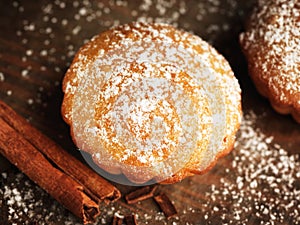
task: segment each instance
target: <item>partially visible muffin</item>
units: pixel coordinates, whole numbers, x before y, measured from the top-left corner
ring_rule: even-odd
[[[283,114],[291,114],[298,123],[300,123],[300,2],[297,0],[260,0],[251,15],[245,29],[245,32],[240,35],[240,40],[241,46],[248,62],[249,73],[257,89],[261,94],[269,99],[271,104],[276,111]]]

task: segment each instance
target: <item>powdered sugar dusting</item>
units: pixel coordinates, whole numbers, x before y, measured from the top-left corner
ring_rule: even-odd
[[[44,225],[61,222],[64,221],[64,224],[69,224],[80,225],[79,219],[70,214],[66,216],[67,210],[61,206],[58,202],[54,202],[49,208],[44,207],[47,203],[47,199],[51,198],[49,195],[31,181],[23,174],[19,172],[15,172],[15,174],[10,171],[9,173],[1,173],[0,181],[7,184],[1,187],[0,192],[1,196],[3,196],[0,201],[1,205],[1,210],[7,210],[7,218],[9,222],[8,224],[20,224],[29,225],[33,223]],[[10,182],[6,182],[9,180]]]
[[[226,170],[226,176],[220,178],[220,186],[212,185],[211,190],[205,194],[208,198],[202,210],[207,212],[204,215],[206,222],[218,214],[223,223],[236,224],[246,224],[250,223],[261,224],[282,224],[288,217],[291,224],[300,224],[300,191],[299,187],[300,173],[299,169],[300,167],[299,155],[289,155],[288,152],[279,145],[273,142],[273,137],[265,135],[259,128],[255,128],[255,124],[259,117],[254,112],[250,111],[245,114],[241,125],[239,137],[232,155],[231,165]],[[228,212],[228,205],[232,205],[230,209],[233,213]],[[237,171],[233,177],[232,175],[232,170]],[[215,206],[217,210],[209,210]]]
[[[126,76],[130,77],[131,71],[123,71],[122,75],[124,80],[120,90],[114,92],[115,97],[119,93],[123,93],[115,102],[112,109],[108,109],[109,113],[98,118],[99,127],[103,127],[107,120],[113,121],[118,140],[123,140],[124,144],[132,147],[134,149],[126,149],[123,151],[127,154],[122,155],[122,161],[133,155],[138,156],[137,160],[143,163],[147,162],[151,164],[154,163],[154,155],[162,160],[167,152],[171,152],[177,144],[178,140],[171,140],[175,137],[182,136],[178,133],[182,133],[181,123],[177,114],[184,105],[192,105],[192,103],[181,104],[178,96],[183,95],[183,90],[176,90],[176,86],[171,83],[166,81],[158,76],[155,80],[150,77],[155,77],[154,72],[161,73],[161,71],[151,70],[151,66],[147,66],[144,72],[137,71],[132,74],[133,77],[125,79]],[[190,117],[197,117],[197,110],[192,110]],[[111,91],[116,89],[110,86],[104,89]],[[105,100],[100,97],[99,102],[103,105]],[[170,80],[171,74],[166,73],[165,76],[169,76]],[[105,134],[103,141],[108,140]],[[126,91],[127,86],[130,86],[130,90]],[[103,111],[98,108],[97,112]],[[145,76],[142,80],[140,76]],[[200,137],[195,137],[196,141]],[[199,119],[194,118],[195,122]],[[143,70],[146,64],[140,64],[144,66]],[[189,133],[193,130],[190,128]],[[177,110],[174,111],[174,106]],[[181,114],[181,119],[184,119]],[[197,125],[200,126],[198,121]],[[120,78],[121,76],[115,77]],[[127,81],[129,79],[132,81]]]

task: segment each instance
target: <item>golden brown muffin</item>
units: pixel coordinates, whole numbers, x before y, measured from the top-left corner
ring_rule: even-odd
[[[94,161],[98,166],[110,173],[116,174],[123,173],[131,182],[142,183],[154,178],[157,182],[172,183],[179,181],[188,176],[206,171],[213,166],[218,158],[228,153],[232,149],[235,138],[235,134],[239,127],[241,118],[241,98],[239,85],[227,61],[214,49],[207,43],[198,37],[187,32],[178,30],[169,25],[163,24],[132,23],[111,29],[96,36],[79,50],[65,76],[63,83],[64,98],[62,108],[62,115],[71,128],[71,133],[74,141],[80,149],[91,154]]]
[[[261,0],[251,15],[247,24],[245,32],[240,35],[240,42],[248,63],[249,73],[258,91],[270,100],[271,104],[276,111],[283,114],[292,114],[296,121],[300,123],[300,2],[296,0]]]

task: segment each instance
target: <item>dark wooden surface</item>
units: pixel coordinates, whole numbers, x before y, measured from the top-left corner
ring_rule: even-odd
[[[243,28],[246,16],[253,5],[253,1],[224,0],[204,1],[94,1],[90,0],[80,1],[65,1],[61,0],[51,1],[15,1],[1,0],[0,5],[0,99],[7,103],[39,129],[73,154],[81,158],[70,137],[68,127],[63,121],[60,114],[60,107],[63,96],[61,89],[61,82],[75,52],[85,41],[94,35],[114,25],[142,19],[167,22],[197,34],[217,48],[229,61],[241,85],[243,93],[243,109],[245,118],[237,138],[237,144],[233,152],[220,160],[216,166],[207,174],[186,179],[180,183],[172,185],[159,185],[158,190],[166,193],[176,206],[179,215],[167,221],[153,200],[149,199],[135,205],[127,205],[123,199],[112,205],[103,205],[98,224],[109,224],[114,214],[124,216],[135,212],[138,224],[300,224],[300,162],[299,158],[300,148],[300,126],[289,117],[276,114],[270,107],[268,101],[259,96],[248,77],[246,65],[238,44],[238,35]],[[13,166],[0,156],[0,224],[81,224],[78,220]],[[124,194],[136,188],[116,184]]]

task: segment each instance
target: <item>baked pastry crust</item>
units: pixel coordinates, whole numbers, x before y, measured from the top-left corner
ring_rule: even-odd
[[[233,147],[235,136],[241,122],[241,91],[238,83],[227,61],[214,49],[199,37],[165,24],[131,23],[111,29],[96,36],[79,50],[65,76],[63,84],[64,97],[62,107],[62,113],[64,120],[71,126],[71,134],[76,145],[81,149],[91,154],[95,163],[108,172],[116,174],[123,173],[130,180],[137,183],[142,183],[152,179],[165,183],[174,183],[194,174],[203,173],[212,167],[218,158],[230,152]]]
[[[240,42],[244,53],[248,62],[249,73],[259,93],[269,99],[271,104],[276,111],[282,114],[292,114],[295,120],[300,123],[300,23],[300,2],[295,0],[260,0],[253,11],[246,26],[245,32],[240,35]]]

